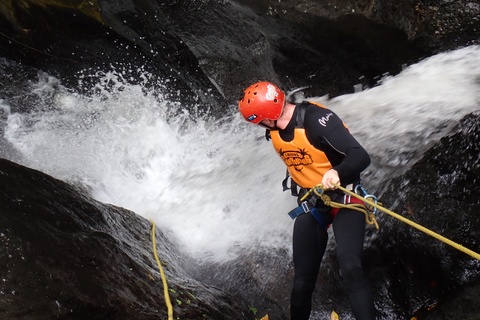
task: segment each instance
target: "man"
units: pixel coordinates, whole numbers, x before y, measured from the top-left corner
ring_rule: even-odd
[[[274,84],[267,82],[259,82],[246,89],[243,97],[239,102],[239,110],[248,122],[259,124],[267,129],[276,151],[286,164],[294,185],[301,186],[299,198],[315,185],[322,184],[324,189],[331,189],[327,193],[343,202],[345,198],[343,193],[341,197],[333,184],[337,184],[352,190],[360,183],[360,174],[370,163],[370,157],[364,149],[355,139],[341,120],[335,113],[321,105],[311,102],[293,104],[286,101],[285,94]],[[342,277],[347,289],[352,310],[357,320],[375,320],[375,310],[370,285],[362,267],[361,258],[365,233],[365,217],[363,213],[347,208],[335,209],[325,206],[321,200],[313,199],[310,207],[301,206],[302,212],[296,215],[293,234],[293,257],[295,272],[294,282],[291,297],[291,320],[308,320],[311,312],[312,297],[319,269],[326,247],[328,239],[327,229],[332,224],[337,246],[336,251]]]

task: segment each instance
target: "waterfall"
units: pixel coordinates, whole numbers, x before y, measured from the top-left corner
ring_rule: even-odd
[[[18,111],[5,100],[0,100],[4,137],[20,155],[21,163],[86,189],[97,200],[127,208],[146,218],[150,218],[181,245],[188,254],[199,260],[227,261],[237,257],[241,252],[258,248],[290,248],[292,222],[286,213],[296,206],[295,199],[282,191],[281,182],[285,175],[285,168],[270,143],[263,138],[263,130],[244,121],[232,105],[221,119],[194,114],[195,107],[181,105],[160,89],[148,89],[140,83],[130,84],[117,72],[104,73],[91,94],[75,92],[64,87],[59,80],[41,72],[37,81],[30,84],[29,97],[36,102],[28,111]],[[365,184],[375,189],[389,178],[400,174],[409,168],[431,144],[447,133],[456,122],[467,113],[480,109],[480,46],[473,46],[439,54],[407,67],[399,75],[380,78],[378,86],[332,99],[316,98],[337,113],[372,156],[373,162],[365,175]]]

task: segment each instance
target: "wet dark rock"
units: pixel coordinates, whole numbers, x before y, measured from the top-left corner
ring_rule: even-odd
[[[204,282],[214,286],[223,288],[227,292],[238,297],[249,305],[255,308],[257,312],[257,319],[262,317],[268,313],[269,319],[281,320],[285,320],[289,319],[290,309],[290,295],[292,287],[294,273],[292,260],[290,254],[287,250],[265,250],[259,247],[253,252],[245,253],[236,259],[225,263],[208,263],[188,272],[196,279],[200,279]]]
[[[122,74],[126,81],[132,83],[139,82],[142,74],[149,73],[154,77],[143,85],[163,89],[168,86],[165,94],[172,93],[170,100],[178,99],[176,91],[182,92],[182,101],[191,104],[195,103],[213,105],[222,102],[222,98],[198,66],[197,59],[170,27],[155,1],[136,3],[132,1],[81,1],[77,0],[61,1],[43,1],[28,1],[6,1],[8,5],[0,6],[0,55],[47,72],[59,78],[68,87],[87,91],[98,81],[97,72],[103,73],[114,70]],[[78,86],[80,78],[83,88]],[[209,95],[204,92],[211,88]]]
[[[242,91],[251,83],[260,80],[269,80],[279,84],[287,89],[308,86],[307,96],[335,95],[353,91],[353,85],[362,80],[366,86],[373,86],[376,82],[375,78],[386,72],[396,73],[400,71],[403,64],[416,61],[427,53],[407,40],[407,36],[400,30],[373,22],[360,15],[346,15],[333,19],[315,15],[311,11],[280,14],[272,14],[266,7],[259,5],[266,3],[261,1],[256,4],[246,3],[255,7],[256,11],[232,1],[222,3],[208,2],[201,6],[189,8],[182,2],[177,2],[166,8],[165,13],[170,19],[179,33],[197,57],[203,70],[214,79],[227,97],[239,97]]]
[[[0,159],[0,318],[5,319],[144,319],[168,318],[160,272],[154,258],[151,236],[151,224],[146,220],[127,210],[95,201],[73,187],[42,173],[16,164],[7,160]],[[175,246],[157,228],[156,237],[157,251],[168,281],[169,295],[173,305],[175,315],[183,319],[247,319],[248,307],[237,298],[233,298],[220,290],[200,283],[187,276],[184,271],[184,265],[192,262],[183,259]]]
[[[160,85],[156,82],[166,78],[171,80],[166,86],[173,96],[180,90],[179,100],[189,103],[195,102],[218,111],[237,100],[243,89],[253,81],[268,80],[276,82],[286,89],[309,86],[308,96],[336,95],[352,92],[355,84],[372,87],[384,73],[397,74],[402,67],[434,53],[479,42],[478,18],[480,11],[479,0],[465,1],[351,1],[339,0],[320,2],[298,0],[166,1],[149,1],[135,2],[127,0],[113,2],[100,0],[85,2],[79,0],[47,1],[38,4],[34,1],[27,0],[19,2],[6,0],[6,5],[0,6],[1,18],[0,53],[4,56],[33,66],[60,77],[63,83],[76,83],[78,72],[88,70],[92,78],[96,71],[114,68],[126,74],[126,78],[135,80],[143,70],[156,76],[150,85]]]
[[[377,261],[369,267],[380,293],[388,291],[391,298],[398,304],[395,308],[396,313],[405,317],[418,313],[420,319],[474,319],[480,315],[479,303],[470,304],[475,295],[478,299],[480,272],[480,261],[467,254],[381,212],[380,230],[367,249],[368,261]],[[391,181],[380,199],[390,209],[408,219],[475,252],[480,254],[480,218],[479,214],[480,201],[480,114],[474,114],[465,117],[453,132],[439,141],[406,174]],[[385,298],[378,296],[379,302]]]
[[[403,32],[408,37],[409,41],[415,42],[418,46],[434,52],[444,51],[462,45],[478,43],[479,39],[478,28],[480,5],[478,1],[453,1],[431,0],[416,1],[406,0],[393,1],[384,0],[370,1],[360,0],[356,1],[336,0],[321,2],[294,0],[285,0],[281,1],[271,0],[260,1],[250,0],[237,0],[240,2],[254,8],[259,12],[282,17],[287,20],[296,21],[301,24],[308,24],[312,16],[321,17],[331,20],[335,20],[347,16],[357,15],[362,16],[373,22],[392,27]],[[368,38],[368,32],[363,35]]]

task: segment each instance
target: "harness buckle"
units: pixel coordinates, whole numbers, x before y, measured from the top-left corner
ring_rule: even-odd
[[[303,201],[301,204],[301,206],[305,213],[309,212],[310,210],[310,208],[308,204],[308,201]]]
[[[304,213],[310,212],[311,208],[308,202],[309,201],[303,201],[298,207],[290,211],[288,214],[292,219],[294,219],[300,215]]]
[[[344,204],[348,204],[351,203],[351,195],[347,194],[345,194],[344,199]]]

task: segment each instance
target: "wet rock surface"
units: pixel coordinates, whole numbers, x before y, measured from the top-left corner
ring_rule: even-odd
[[[384,73],[397,74],[404,65],[441,51],[479,42],[478,18],[480,11],[480,1],[351,1],[340,0],[321,3],[299,0],[277,1],[266,0],[210,1],[149,1],[135,2],[127,0],[113,2],[100,0],[88,2],[78,0],[37,2],[26,0],[21,2],[7,1],[0,8],[1,48],[2,56],[33,66],[60,77],[64,82],[76,86],[79,72],[89,71],[91,77],[96,71],[114,68],[121,70],[127,79],[135,81],[140,71],[147,71],[156,76],[151,85],[159,79],[170,78],[167,86],[174,92],[181,91],[181,100],[185,102],[199,102],[204,106],[222,110],[225,104],[234,103],[244,88],[252,82],[265,79],[276,82],[286,89],[309,86],[308,96],[336,95],[353,92],[353,85],[360,83],[371,88]]]
[[[7,160],[0,159],[0,277],[0,318],[5,319],[144,319],[168,318],[161,275],[154,257],[151,235],[152,225],[146,220],[127,210],[95,201],[73,187],[42,173],[16,164]],[[156,236],[157,251],[167,278],[169,289],[168,294],[173,305],[175,315],[183,319],[244,319],[248,309],[242,302],[215,288],[206,286],[187,276],[183,267],[193,262],[181,258],[174,245],[157,229]]]
[[[0,44],[1,56],[11,59],[47,72],[61,79],[64,84],[77,90],[90,90],[100,75],[115,70],[122,74],[128,82],[134,83],[139,82],[145,72],[153,76],[144,85],[154,87],[162,87],[167,83],[173,99],[178,99],[176,91],[182,92],[182,101],[187,104],[214,105],[222,101],[222,97],[215,91],[213,86],[198,66],[197,59],[169,25],[155,1],[148,1],[137,4],[132,1],[120,1],[113,3],[109,1],[71,1],[6,1],[6,5],[0,7]],[[211,87],[210,94],[204,94]]]
[[[439,141],[406,174],[391,181],[381,197],[382,201],[394,212],[454,242],[458,249],[385,214],[380,214],[381,229],[369,245],[367,261],[377,261],[378,264],[370,266],[373,278],[382,292],[389,291],[393,301],[399,304],[394,311],[406,317],[417,313],[419,319],[474,319],[480,315],[479,303],[469,304],[478,297],[478,283],[480,275],[480,261],[461,251],[463,247],[474,251],[477,255],[480,251],[480,217],[477,212],[480,207],[480,143],[480,115],[474,114],[465,117],[453,132]]]

